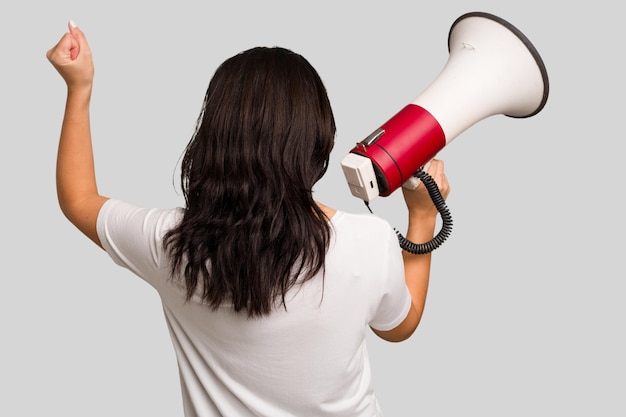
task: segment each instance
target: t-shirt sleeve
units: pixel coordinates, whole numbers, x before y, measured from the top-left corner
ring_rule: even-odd
[[[164,231],[171,227],[176,218],[176,209],[155,209],[141,208],[119,200],[111,199],[104,204],[99,213],[97,221],[97,233],[103,247],[116,264],[128,269],[148,282],[167,266],[167,262],[163,259],[162,242]]]
[[[382,296],[376,312],[369,325],[375,329],[383,331],[391,330],[399,325],[407,316],[410,310],[412,301],[411,296],[405,281],[404,268],[401,251],[395,232],[389,227],[384,249],[383,251],[386,255],[384,263],[385,267],[381,280],[383,285]]]

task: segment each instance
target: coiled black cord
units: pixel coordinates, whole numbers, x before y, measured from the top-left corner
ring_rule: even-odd
[[[401,248],[406,251],[413,254],[425,254],[433,251],[439,247],[449,236],[452,230],[452,218],[444,199],[439,190],[438,186],[432,177],[426,172],[421,169],[413,175],[418,178],[426,188],[430,196],[442,219],[442,226],[438,234],[429,241],[424,243],[414,243],[404,237],[398,230],[394,228],[396,234]],[[369,211],[372,212],[368,202],[365,203]]]

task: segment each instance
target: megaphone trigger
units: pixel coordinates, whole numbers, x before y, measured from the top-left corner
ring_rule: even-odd
[[[409,190],[413,190],[417,189],[422,182],[418,177],[417,175],[412,175],[407,181],[403,183],[402,187]],[[432,160],[431,160],[419,169],[427,173],[429,167]]]

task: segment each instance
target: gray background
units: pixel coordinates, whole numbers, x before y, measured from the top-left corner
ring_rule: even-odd
[[[452,188],[448,203],[455,221],[452,236],[434,255],[430,292],[422,324],[410,341],[394,345],[370,337],[375,389],[388,416],[626,416],[624,341],[624,214],[622,154],[624,99],[623,23],[615,2],[604,0],[588,3],[461,1],[423,3],[413,1],[221,2],[37,1],[0,6],[0,33],[3,55],[0,82],[1,187],[3,204],[0,373],[0,416],[182,416],[176,362],[156,293],[142,281],[117,266],[66,221],[57,206],[54,182],[56,147],[65,98],[64,83],[45,58],[45,51],[57,42],[71,18],[86,32],[95,56],[96,74],[92,110],[92,127],[100,192],[141,205],[167,207],[183,202],[177,181],[179,158],[191,134],[208,81],[218,64],[233,54],[256,45],[288,47],[308,57],[326,83],[338,123],[338,135],[329,173],[315,190],[317,199],[346,211],[366,212],[362,202],[350,195],[338,164],[351,147],[411,100],[435,78],[447,60],[447,33],[455,18],[469,11],[484,11],[503,17],[525,33],[541,53],[550,76],[550,97],[544,110],[534,117],[520,120],[497,115],[475,124],[441,152]],[[372,203],[375,213],[404,230],[406,213],[398,193]]]

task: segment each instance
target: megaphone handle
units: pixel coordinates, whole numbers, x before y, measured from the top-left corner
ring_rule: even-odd
[[[403,189],[404,188],[410,190],[414,190],[418,188],[421,182],[416,175],[414,175],[402,184]],[[424,171],[427,171],[429,167],[432,160],[429,161],[425,163],[420,169]]]
[[[421,181],[427,189],[430,196],[442,219],[442,226],[438,234],[429,241],[424,243],[414,243],[405,238],[398,230],[394,228],[400,244],[401,248],[406,251],[413,254],[425,254],[431,252],[439,247],[447,238],[450,234],[452,229],[452,219],[444,199],[439,190],[438,186],[432,177],[421,168],[414,176]]]

